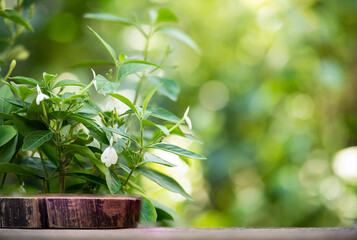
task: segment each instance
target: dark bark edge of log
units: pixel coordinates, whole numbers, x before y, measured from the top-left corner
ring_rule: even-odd
[[[139,221],[141,200],[139,198],[123,197],[67,196],[41,196],[37,197],[0,197],[0,228],[64,228],[79,229],[84,228],[88,229],[107,228],[129,228],[136,227],[137,222]]]

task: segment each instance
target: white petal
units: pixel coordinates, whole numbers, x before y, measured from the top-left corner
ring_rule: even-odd
[[[91,68],[93,75],[93,79],[95,79],[96,75],[95,71]]]
[[[37,83],[37,87],[36,85],[37,89],[38,95],[42,94],[41,88],[40,88],[38,84]]]
[[[111,137],[110,142],[110,147],[114,146],[113,145],[113,141],[114,141],[113,137]]]
[[[42,93],[40,95],[39,93],[37,97],[36,98],[36,104],[39,105],[41,101],[43,101],[45,99],[49,99],[49,96],[46,95]]]
[[[188,108],[186,110],[184,114],[184,117],[185,119],[188,115],[190,107],[188,105]]]
[[[192,130],[192,123],[189,117],[187,116],[186,115],[185,120],[190,130]]]

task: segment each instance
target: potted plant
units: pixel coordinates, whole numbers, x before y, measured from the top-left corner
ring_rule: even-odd
[[[139,22],[104,13],[88,13],[85,18],[115,22],[135,27],[146,38],[146,44],[142,54],[142,59],[128,57],[123,53],[118,54],[94,29],[87,27],[103,46],[103,50],[108,52],[112,60],[106,63],[111,67],[105,75],[98,74],[92,69],[93,78],[88,84],[73,80],[57,80],[56,75],[44,73],[41,80],[20,76],[11,76],[17,61],[12,61],[6,75],[1,78],[0,99],[0,175],[0,188],[3,196],[9,189],[6,184],[8,176],[16,176],[19,183],[17,188],[25,193],[37,191],[41,194],[34,197],[0,197],[0,227],[31,228],[110,228],[133,227],[139,219],[140,201],[142,210],[140,216],[142,220],[155,220],[158,212],[170,217],[164,210],[154,206],[135,180],[140,176],[155,182],[170,191],[181,194],[187,198],[191,198],[177,181],[163,173],[145,165],[149,163],[162,165],[168,167],[175,167],[172,163],[153,154],[151,150],[156,149],[170,152],[186,158],[205,159],[200,155],[164,141],[166,137],[173,134],[192,139],[193,136],[180,130],[180,126],[185,123],[191,129],[191,123],[188,117],[189,107],[179,118],[164,108],[151,106],[151,98],[157,93],[176,102],[179,92],[179,85],[173,80],[154,74],[164,69],[165,60],[170,53],[170,49],[166,50],[161,62],[157,64],[149,61],[149,43],[153,35],[161,33],[175,37],[197,50],[197,45],[185,34],[170,25],[178,19],[169,9],[160,9],[153,15],[149,31],[145,31]],[[28,19],[23,18],[19,12],[2,8],[0,14],[10,25],[15,24],[17,30],[32,29]],[[135,73],[139,78],[133,102],[119,93],[121,80]],[[110,101],[119,101],[127,107],[126,112],[114,106],[104,111],[100,108],[90,93],[92,89]],[[81,87],[78,92],[68,91],[69,87]],[[127,197],[134,193],[137,197],[139,192],[143,194],[140,198]],[[97,63],[103,64],[104,61],[89,62],[92,67]],[[76,195],[64,195],[70,193]]]

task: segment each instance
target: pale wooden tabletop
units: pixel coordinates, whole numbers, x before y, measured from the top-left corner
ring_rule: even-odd
[[[134,229],[99,230],[56,230],[52,229],[48,230],[34,229],[20,230],[22,229],[0,229],[0,240],[14,240],[27,239],[31,240],[74,239],[97,239],[101,240],[122,239],[154,239],[165,240],[169,239],[176,240],[221,239],[249,239],[272,239],[276,240],[285,239],[334,239],[357,239],[357,232],[355,228],[138,228]]]

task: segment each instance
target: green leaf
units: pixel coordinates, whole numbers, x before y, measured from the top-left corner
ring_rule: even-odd
[[[76,62],[71,65],[73,67],[86,67],[99,66],[108,65],[115,66],[115,63],[111,61],[103,60],[90,60],[86,61],[82,61]]]
[[[57,153],[57,145],[52,142],[46,142],[41,146],[41,150],[45,155],[52,163],[53,165],[58,166],[59,164],[58,157],[59,157]]]
[[[199,139],[198,139],[195,137],[193,135],[184,133],[179,127],[177,127],[171,131],[170,134],[175,134],[191,140],[198,142],[198,143],[203,144],[203,142]],[[175,124],[166,124],[168,125],[164,125],[169,129],[170,129],[175,126],[173,125]]]
[[[2,80],[2,82],[6,85],[18,96],[20,96],[19,91],[19,90],[16,84],[14,85],[15,84],[11,84],[7,82]]]
[[[161,84],[163,84],[163,86],[158,89],[158,92],[167,97],[173,101],[177,101],[179,93],[180,93],[180,88],[178,84],[174,81],[170,79],[163,78],[155,76],[147,76],[148,80],[155,86],[157,86]]]
[[[185,33],[178,29],[171,27],[161,27],[156,30],[156,31],[170,36],[175,38],[180,41],[184,43],[195,51],[200,54],[201,52],[201,51],[197,44]]]
[[[133,23],[129,20],[122,17],[117,16],[112,14],[107,13],[103,13],[97,12],[99,13],[88,13],[84,14],[84,18],[86,18],[90,19],[106,21],[118,23],[126,25],[132,25]]]
[[[30,96],[36,92],[36,89],[34,88],[31,89],[26,86],[22,85],[18,85],[19,92],[21,100],[24,101]]]
[[[144,155],[144,161],[140,162],[139,166],[143,165],[147,163],[154,163],[159,164],[170,167],[175,167],[177,166],[155,155],[148,152],[145,152]]]
[[[9,142],[17,133],[17,132],[13,126],[9,125],[4,125],[0,126],[0,147]]]
[[[4,113],[0,112],[0,118],[6,119],[7,120],[11,120],[12,118],[13,117],[9,114]],[[1,121],[0,124],[2,124]]]
[[[116,193],[120,190],[121,184],[120,179],[119,179],[117,174],[113,171],[108,168],[106,168],[106,183],[107,181],[108,188],[111,194],[115,194]]]
[[[5,85],[3,85],[0,89],[0,96],[4,98],[1,98],[0,99],[0,112],[8,114],[11,113],[12,108],[12,104],[9,103],[5,100],[3,99],[5,98],[8,99],[13,98],[13,95],[11,91],[9,86]]]
[[[192,200],[191,196],[177,183],[174,179],[166,175],[155,170],[143,167],[140,167],[136,169],[136,171],[149,179],[155,182],[166,189],[170,191],[178,193],[190,200]]]
[[[206,158],[206,157],[182,148],[177,146],[163,143],[159,143],[150,146],[148,147],[163,150],[169,152],[182,156],[187,157],[193,159],[198,159],[205,160]]]
[[[115,134],[117,134],[127,139],[131,139],[130,140],[138,145],[139,145],[139,144],[134,137],[128,134],[121,129],[119,128],[120,129],[115,129],[106,127],[102,127],[103,129],[111,132]]]
[[[67,154],[78,154],[89,158],[98,169],[104,174],[106,173],[105,167],[103,163],[99,160],[89,148],[85,146],[75,145],[77,144],[72,144],[68,146],[65,152]]]
[[[24,156],[25,157],[21,157],[18,162],[19,165],[24,166],[31,167],[40,171],[43,171],[43,167],[41,158],[36,157],[32,157]],[[48,172],[54,172],[57,168],[57,167],[53,162],[48,159],[44,159],[45,165]],[[41,151],[43,148],[42,146],[42,148]]]
[[[80,86],[85,87],[86,85],[86,84],[73,80],[63,80],[58,82],[52,87],[54,88],[68,86]]]
[[[120,68],[119,72],[119,76],[118,78],[119,80],[127,76],[135,73],[140,72],[149,68],[150,68],[150,65],[139,63],[131,63],[124,65]]]
[[[157,221],[163,221],[165,220],[174,221],[174,217],[168,212],[160,208],[156,207],[155,209],[157,213],[158,217],[157,216]]]
[[[43,74],[43,78],[45,82],[46,82],[49,86],[51,82],[56,79],[57,75],[49,74],[45,72]]]
[[[156,222],[157,216],[157,214],[154,206],[148,198],[142,197],[141,202],[140,220],[140,222]]]
[[[83,173],[79,172],[68,172],[64,174],[60,174],[59,176],[68,176],[78,178],[94,183],[102,186],[106,188],[107,188],[107,184],[105,180],[104,179],[94,175],[90,174]]]
[[[136,116],[139,116],[138,112],[134,104],[127,98],[119,94],[114,93],[110,93],[108,94],[112,96],[113,97],[114,97],[125,104],[126,105],[131,109],[138,115]]]
[[[90,31],[97,37],[107,50],[110,54],[112,57],[114,61],[116,66],[120,65],[119,64],[118,61],[116,57],[117,56],[113,48],[98,35],[93,29],[88,26],[87,26]]]
[[[29,120],[17,114],[14,113],[12,114],[14,127],[16,128],[19,134],[25,137],[32,132],[39,130],[44,130],[47,128],[41,123],[42,122]]]
[[[163,132],[166,136],[169,136],[170,134],[169,130],[164,126],[162,125],[156,124],[146,119],[143,119],[142,122],[143,126],[152,126],[157,128]]]
[[[159,87],[161,87],[162,84],[159,85],[151,90],[147,95],[144,100],[142,106],[143,110],[143,114],[145,114],[147,106],[148,106],[148,104],[152,97]]]
[[[35,79],[22,76],[16,76],[14,77],[8,77],[11,79],[21,83],[35,86],[37,85],[42,86],[42,84],[36,80]]]
[[[43,144],[51,139],[53,135],[53,132],[49,131],[40,130],[31,133],[25,137],[24,142],[22,147],[23,151],[28,151],[41,146]]]
[[[76,121],[81,123],[86,126],[93,136],[95,138],[99,141],[105,143],[105,144],[109,144],[109,142],[105,134],[99,126],[93,121],[92,120],[85,117],[80,114],[74,113],[73,113],[66,116],[65,119]]]
[[[16,147],[18,140],[18,135],[17,135],[8,142],[0,148],[0,163],[9,163],[14,155],[16,151]]]
[[[4,100],[8,103],[9,103],[14,106],[20,108],[24,107],[23,106],[21,101],[19,100],[17,100],[4,98],[2,99]],[[26,105],[26,102],[25,103]]]
[[[0,10],[0,16],[7,18],[14,22],[23,26],[32,32],[33,32],[33,28],[31,26],[28,22],[28,21],[23,18],[19,13],[11,9],[6,9],[4,10]]]
[[[168,9],[164,8],[162,8],[158,10],[158,14],[157,16],[156,23],[165,22],[178,22],[178,18]]]
[[[148,107],[147,110],[150,111],[150,116],[151,116],[164,120],[169,121],[175,123],[179,122],[181,119],[176,116],[167,110],[162,108],[156,108]]]
[[[119,82],[111,82],[105,78],[105,77],[101,75],[97,75],[95,78],[96,84],[96,88],[97,92],[102,94],[111,93],[115,92],[118,88],[119,86]]]
[[[154,66],[158,68],[164,69],[164,68],[158,65],[157,64],[142,60],[128,60],[124,62],[123,65],[124,66],[128,64],[136,63],[137,64],[142,64],[152,66]]]
[[[27,119],[32,120],[42,120],[41,116],[43,116],[43,109],[42,104],[38,105],[37,106],[36,99],[33,99],[32,103],[30,105],[27,110],[26,117],[27,115]],[[45,108],[48,113],[48,109],[45,103]]]
[[[0,163],[0,173],[12,173],[22,175],[26,175],[38,177],[37,176],[36,172],[38,170],[30,167],[21,166],[17,164],[9,163]]]

